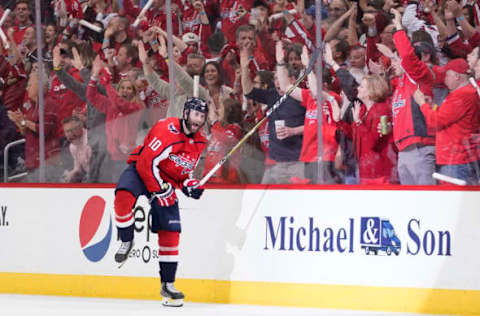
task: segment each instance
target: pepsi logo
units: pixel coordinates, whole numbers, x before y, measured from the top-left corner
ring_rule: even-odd
[[[104,257],[108,250],[110,244],[112,233],[112,221],[111,214],[105,210],[106,202],[101,196],[92,196],[86,203],[82,211],[79,227],[79,235],[80,245],[83,252],[87,259],[93,262],[98,262]]]

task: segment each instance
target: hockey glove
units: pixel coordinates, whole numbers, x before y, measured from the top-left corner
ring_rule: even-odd
[[[156,198],[158,202],[159,205],[163,207],[168,207],[174,205],[177,200],[176,196],[175,191],[170,183],[163,182],[161,186],[162,191],[152,193],[152,195],[150,201],[151,202]]]
[[[204,187],[197,187],[198,183],[199,185],[199,180],[193,179],[188,179],[183,182],[182,191],[187,197],[190,197],[195,199],[199,199],[203,193],[204,189]]]

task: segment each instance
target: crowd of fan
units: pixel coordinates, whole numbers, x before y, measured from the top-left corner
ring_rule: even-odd
[[[173,55],[168,54],[166,0],[155,0],[137,24],[133,24],[146,1],[126,0],[62,0],[42,1],[41,13],[43,41],[42,58],[45,76],[40,79],[33,0],[13,0],[0,7],[0,17],[7,8],[12,10],[1,26],[6,39],[0,46],[0,150],[15,140],[25,138],[25,144],[9,150],[7,173],[11,174],[26,171],[28,175],[19,181],[37,182],[39,161],[39,89],[44,91],[45,177],[48,182],[114,183],[126,165],[126,159],[157,120],[172,116],[182,117],[183,102],[194,94],[209,101],[210,110],[206,129],[209,145],[197,170],[200,177],[213,167],[266,113],[286,91],[291,90],[291,94],[212,178],[209,183],[224,184],[241,183],[413,184],[424,185],[435,184],[434,172],[475,184],[479,184],[480,138],[480,90],[477,83],[480,78],[480,10],[477,0],[406,1],[402,0],[329,0],[317,11],[312,0],[171,0]],[[315,48],[316,34],[315,16],[322,14],[322,79],[313,71],[297,86],[291,86],[303,75]],[[174,101],[170,104],[170,71],[176,83]],[[322,146],[319,151],[317,116],[321,116]],[[100,33],[84,25],[84,20],[99,28]],[[194,77],[199,76],[200,87],[194,89]],[[317,99],[323,102],[318,114]]]

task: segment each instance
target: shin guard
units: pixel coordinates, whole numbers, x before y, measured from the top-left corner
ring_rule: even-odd
[[[115,212],[115,216],[116,224],[120,238],[123,242],[132,241],[134,237],[134,219],[133,208],[136,202],[134,195],[128,191],[124,190],[118,190],[115,195],[114,206]]]
[[[158,231],[159,256],[160,274],[161,282],[174,282],[177,268],[178,260],[178,256],[179,236],[179,232],[163,231]]]

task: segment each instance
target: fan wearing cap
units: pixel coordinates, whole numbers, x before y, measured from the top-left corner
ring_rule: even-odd
[[[197,34],[190,32],[189,33],[185,33],[182,37],[182,39],[188,47],[189,46],[197,47],[200,40]],[[196,49],[195,51],[192,52],[196,52]]]
[[[315,23],[316,15],[316,10],[315,5],[311,5],[310,7],[305,9],[303,14],[302,15],[302,21],[301,21],[308,33],[308,37],[314,39],[316,39],[316,27]],[[326,7],[321,9],[322,17],[324,20],[327,16],[327,11]],[[322,38],[325,38],[326,32],[325,28],[321,27],[322,33]]]
[[[424,115],[428,125],[433,126],[436,130],[436,160],[438,167],[438,172],[442,174],[467,181],[468,184],[478,184],[478,176],[476,173],[479,158],[476,149],[476,144],[471,141],[472,134],[478,133],[480,129],[480,98],[476,90],[469,82],[469,66],[466,60],[458,58],[449,62],[443,69],[445,76],[444,82],[450,92],[439,108],[433,110],[427,102],[423,94],[419,90],[415,94],[415,99]]]
[[[188,57],[188,55],[192,54],[196,54],[199,52],[199,48],[200,38],[194,33],[189,32],[184,34],[181,39],[183,43],[178,43],[181,45],[178,45],[181,54],[179,60],[179,64],[183,65],[187,63]]]
[[[203,27],[202,25],[202,29],[200,33],[201,38],[196,34],[192,32],[183,34],[182,39],[185,44],[181,44],[177,45],[180,50],[182,54],[179,63],[184,64],[181,60],[186,61],[189,54],[194,53],[200,54],[207,58],[211,58],[212,56],[209,48],[207,43],[209,38],[212,34],[210,27]],[[181,48],[186,45],[184,49]]]

